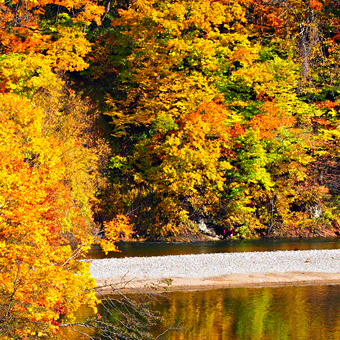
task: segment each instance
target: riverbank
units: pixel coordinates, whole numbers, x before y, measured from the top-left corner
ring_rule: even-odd
[[[136,289],[145,291],[166,289],[171,290],[194,290],[218,288],[275,286],[310,284],[340,284],[340,249],[330,250],[280,251],[266,252],[226,253],[167,256],[118,258],[92,260],[91,267],[91,272],[97,283],[98,287],[102,287],[102,293],[109,293],[111,285],[127,291]]]

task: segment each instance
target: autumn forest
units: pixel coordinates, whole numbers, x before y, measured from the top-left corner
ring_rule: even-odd
[[[154,240],[192,240],[201,238],[200,228],[204,225],[221,238],[283,237],[290,236],[334,236],[340,234],[340,0],[334,0],[70,0],[0,0],[0,334],[3,339],[28,339],[58,336],[61,328],[74,321],[74,312],[84,303],[96,309],[94,281],[88,273],[89,265],[77,259],[94,243],[100,243],[104,251],[113,251],[118,237]]]

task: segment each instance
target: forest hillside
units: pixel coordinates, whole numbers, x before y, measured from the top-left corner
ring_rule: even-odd
[[[65,324],[74,322],[74,313],[83,303],[95,309],[94,280],[90,277],[88,264],[75,260],[95,242],[100,242],[104,251],[115,250],[114,243],[119,237],[158,240],[185,240],[200,239],[203,232],[225,238],[339,235],[340,221],[340,119],[339,115],[340,97],[340,0],[85,0],[0,0],[0,332],[3,339],[53,338]]]
[[[86,37],[93,44],[85,59],[90,67],[78,72],[73,70],[70,75],[75,90],[89,96],[102,115],[102,124],[111,148],[106,174],[110,184],[100,193],[101,211],[95,216],[99,222],[110,220],[118,214],[128,215],[138,235],[151,239],[184,239],[203,230],[215,232],[222,237],[289,236],[337,235],[339,226],[339,116],[339,68],[340,14],[338,1],[259,0],[211,1],[131,1],[105,2],[101,25],[91,22]]]

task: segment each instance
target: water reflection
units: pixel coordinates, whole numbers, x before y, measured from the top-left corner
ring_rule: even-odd
[[[163,322],[151,330],[155,336],[165,332],[164,336],[157,339],[170,340],[278,340],[335,340],[340,339],[340,286],[309,286],[224,289],[189,292],[172,292],[152,303],[152,308],[159,311],[163,317]],[[84,308],[79,311],[78,320],[84,320],[92,314],[90,310]],[[78,340],[84,338],[79,335],[69,333],[66,339]],[[178,331],[164,332],[175,325],[179,327]],[[102,315],[106,314],[104,310],[99,310]]]
[[[154,304],[154,308],[160,311],[164,318],[164,322],[153,330],[155,334],[160,334],[175,324],[182,328],[177,332],[167,332],[163,339],[168,340],[196,340],[200,339],[211,340],[223,339],[234,340],[279,340],[290,339],[307,340],[340,339],[340,286],[301,286],[303,287],[255,288],[213,290],[197,292],[175,292],[168,295],[168,299]]]
[[[89,336],[94,335],[94,333],[90,330],[85,327],[77,326],[73,326],[75,327],[69,327],[61,328],[61,333],[59,337],[57,337],[57,339],[64,340],[90,340]],[[95,314],[92,309],[85,306],[82,306],[75,314],[76,322],[79,323],[84,322],[89,318],[91,318],[95,316]]]
[[[192,254],[211,253],[230,252],[245,252],[262,251],[285,250],[298,250],[321,249],[340,249],[340,238],[311,238],[305,239],[301,238],[291,238],[289,239],[269,239],[226,241],[205,242],[183,243],[146,242],[121,242],[117,244],[122,253],[116,253],[112,252],[106,255],[102,252],[99,246],[93,246],[87,258],[99,258],[143,256],[154,256],[169,255]]]

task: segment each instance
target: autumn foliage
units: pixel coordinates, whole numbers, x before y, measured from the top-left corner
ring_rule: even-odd
[[[331,142],[325,140],[324,135],[335,137],[337,106],[337,39],[339,21],[334,1],[325,2],[309,1],[194,1],[150,1],[120,2],[112,13],[110,29],[99,29],[93,43],[103,42],[100,55],[91,54],[89,69],[80,75],[94,87],[106,84],[101,93],[102,110],[111,117],[113,157],[109,163],[111,186],[104,194],[104,217],[133,212],[131,218],[142,235],[152,238],[170,239],[196,233],[198,225],[203,222],[222,235],[242,237],[271,234],[282,235],[312,234],[327,229],[332,233],[336,232],[338,207],[336,203],[338,191],[332,193],[328,175],[331,168],[321,169],[320,157],[334,165],[334,154],[330,154]],[[110,74],[98,73],[99,60],[109,67]],[[98,91],[92,97],[98,99]]]
[[[6,2],[0,0],[0,330],[3,339],[22,339],[58,336],[60,328],[72,322],[75,310],[82,304],[97,308],[88,265],[77,258],[95,242],[99,242],[105,252],[115,250],[114,240],[133,237],[168,240],[199,238],[201,225],[208,226],[221,237],[241,238],[267,236],[335,235],[339,233],[339,158],[340,124],[339,120],[340,72],[339,66],[340,18],[337,1],[267,0],[182,0],[54,1],[47,0]]]
[[[94,291],[95,282],[89,273],[89,264],[79,260],[93,242],[99,242],[98,235],[101,228],[94,223],[93,208],[97,201],[96,192],[104,183],[100,171],[107,157],[108,147],[96,130],[97,112],[89,100],[80,97],[66,85],[65,71],[80,71],[89,65],[83,60],[90,47],[82,27],[94,21],[99,23],[103,8],[94,3],[58,3],[58,17],[52,24],[47,15],[49,2],[27,2],[0,3],[0,157],[0,339],[28,339],[44,337],[51,339],[59,336],[61,327],[75,322],[74,313],[84,303],[96,311],[97,302]],[[114,242],[119,236],[110,234],[110,241]]]

